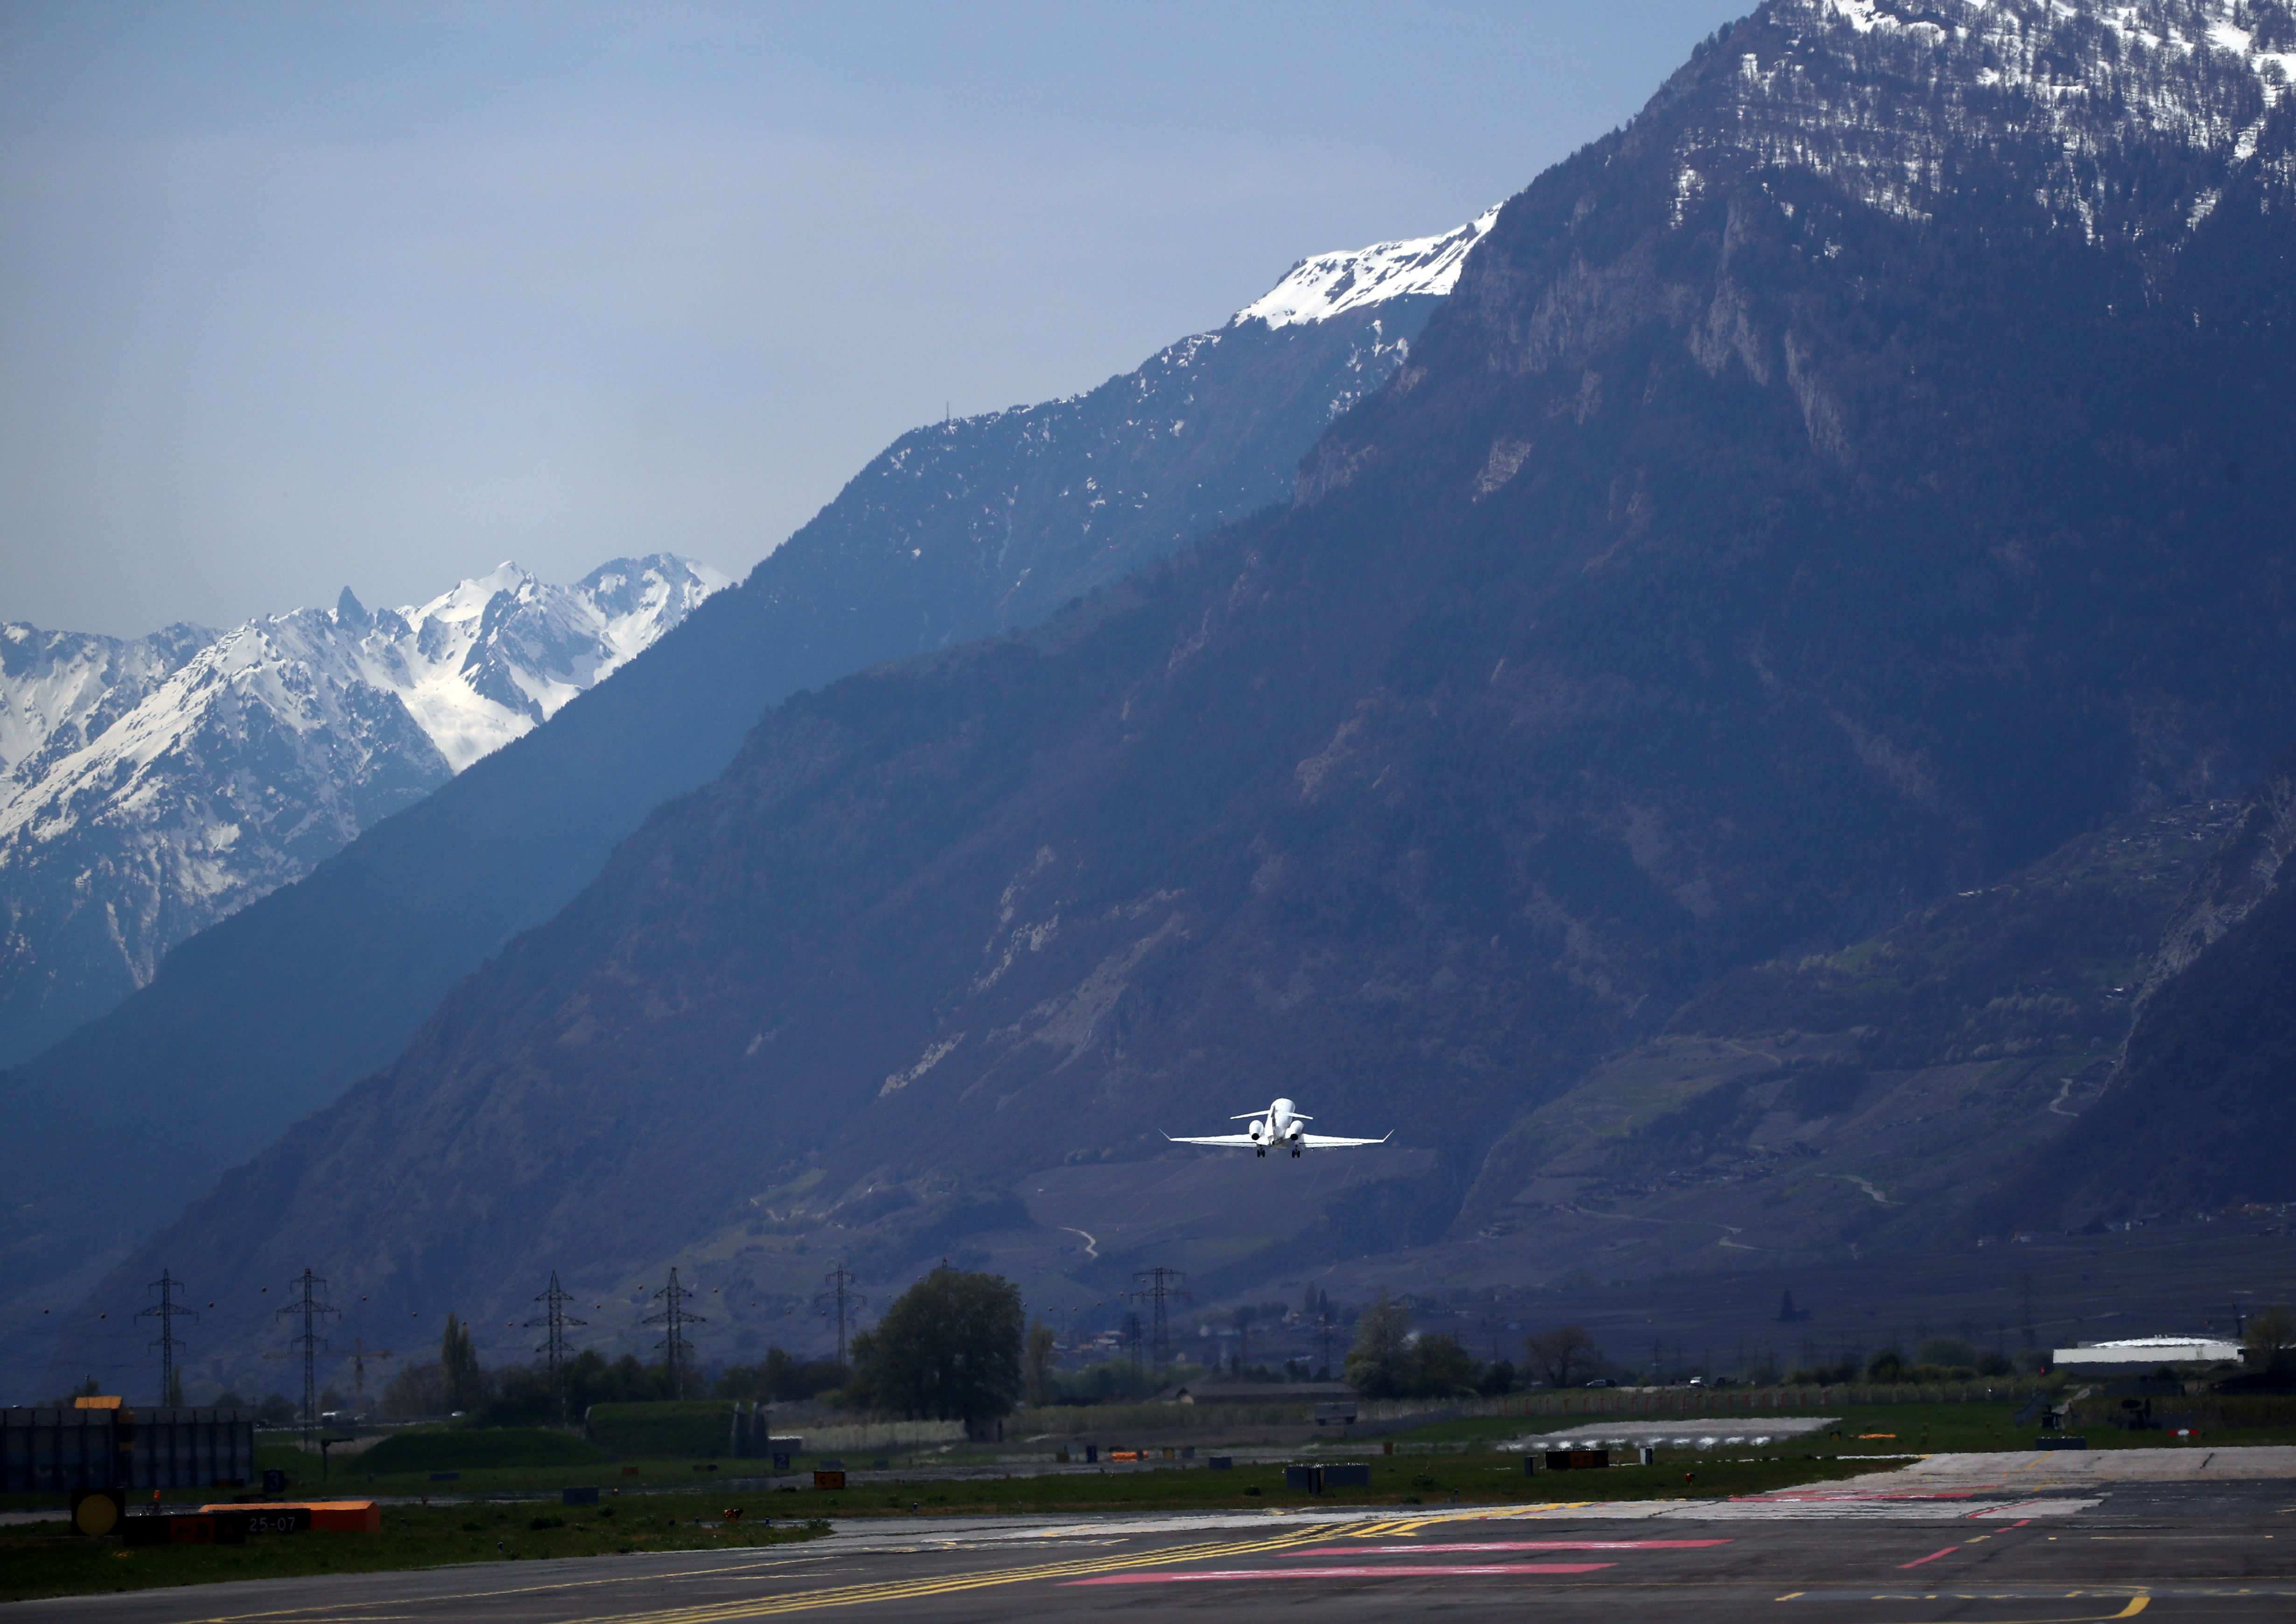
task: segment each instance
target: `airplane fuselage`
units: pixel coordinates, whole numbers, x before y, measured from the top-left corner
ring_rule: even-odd
[[[1303,1133],[1305,1119],[1297,1114],[1294,1103],[1287,1098],[1276,1098],[1264,1115],[1253,1118],[1247,1130],[1255,1142],[1257,1156],[1266,1157],[1270,1147],[1288,1147],[1294,1158],[1302,1153],[1299,1142]]]

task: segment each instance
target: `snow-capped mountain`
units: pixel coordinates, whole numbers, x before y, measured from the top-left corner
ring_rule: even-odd
[[[311,868],[368,826],[534,726],[652,642],[726,579],[704,565],[662,554],[608,563],[570,587],[546,584],[509,563],[417,606],[369,613],[347,589],[333,610],[305,609],[249,622],[220,635],[183,626],[134,642],[0,626],[0,1057],[29,1054],[145,983],[169,947]]]
[[[1681,151],[1677,209],[1709,183],[1702,159],[1738,160],[1816,172],[1874,207],[1919,219],[1954,196],[1965,202],[2013,176],[2060,221],[2088,235],[2161,236],[2189,232],[2218,205],[2223,176],[2187,196],[2172,160],[2202,160],[2251,178],[2284,209],[2296,195],[2296,160],[2286,139],[2265,139],[2296,78],[2296,19],[2284,0],[2131,0],[2078,6],[2057,0],[1796,0],[1769,8],[1770,37],[1742,46],[1729,95],[1706,95]],[[2125,160],[2146,148],[2149,174]]]
[[[1013,1214],[970,1199],[1071,1152],[1043,1132],[1086,1088],[1146,1122],[1274,1066],[1312,1073],[1336,1109],[1377,1112],[1403,1079],[1443,1158],[1332,1196],[1267,1255],[1297,1266],[1441,1235],[1493,1136],[1583,1082],[1572,1073],[1754,962],[1862,938],[1927,898],[1985,884],[2132,807],[2207,792],[2285,742],[2296,699],[2282,570],[2296,425],[2279,403],[2296,341],[2295,226],[2273,180],[2296,119],[2281,84],[2286,7],[1774,1],[1718,34],[1635,120],[1540,176],[1459,258],[1456,286],[1410,341],[1410,378],[1328,421],[1378,320],[1374,383],[1394,368],[1397,300],[1326,317],[1355,267],[1312,272],[1285,301],[1068,405],[917,431],[873,463],[814,524],[606,691],[186,952],[115,1017],[6,1079],[9,1118],[56,1134],[61,1102],[101,1085],[127,1103],[102,1181],[37,1169],[0,1218],[13,1279],[88,1265],[90,1234],[125,1237],[171,1192],[305,1117],[90,1295],[58,1371],[97,1368],[103,1328],[165,1264],[199,1278],[278,1279],[309,1265],[406,1309],[521,1308],[550,1258],[582,1258],[603,1291],[702,1250],[732,1260],[725,1301],[791,1301],[812,1287],[789,1259],[720,1243],[778,1179],[859,1195],[898,1163],[966,1192],[969,1213],[925,1202],[871,1240],[890,1268]],[[582,770],[600,759],[673,778],[653,736],[744,696],[818,687],[757,718],[732,768],[642,824]],[[493,904],[500,931],[422,960],[519,846],[551,839],[554,878],[623,840],[587,892],[543,930],[512,935],[539,885]],[[830,684],[823,674],[1002,626],[1227,513],[1229,526],[1037,634]],[[1906,1157],[2002,1138],[1996,1105],[2086,1063],[2078,1029],[2045,1070],[1958,1071]],[[455,989],[398,1057],[353,1067],[306,1034],[383,1046],[370,960]],[[1235,435],[1210,407],[1228,366],[1227,423],[1319,424],[1297,502],[1241,511],[1292,465],[1208,459]],[[1809,1225],[1784,1242],[1814,1256],[1862,1234],[1881,1198],[1814,1178]],[[1854,997],[1781,1040],[1873,1064]],[[1672,1146],[1710,1140],[1707,1098],[1770,1121],[1767,1095],[1681,1096]],[[1462,1277],[1562,1278],[1563,1258],[1525,1250],[1461,1261]],[[1761,1256],[1679,1208],[1702,1268]],[[1163,1152],[1093,1136],[1109,1162]],[[536,764],[510,800],[495,768]]]
[[[1217,329],[1177,340],[1132,371],[1077,395],[921,427],[903,435],[864,468],[822,514],[775,554],[757,582],[791,612],[843,600],[865,644],[839,671],[1036,622],[1070,598],[1107,585],[1210,529],[1292,496],[1298,457],[1327,425],[1387,382],[1456,279],[1464,257],[1496,217],[1496,210],[1441,235],[1321,255],[1297,264],[1271,291]]]

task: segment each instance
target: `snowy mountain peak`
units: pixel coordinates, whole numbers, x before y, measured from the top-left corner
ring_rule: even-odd
[[[610,562],[570,587],[545,583],[511,561],[423,603],[376,617],[360,644],[368,680],[397,691],[415,721],[455,772],[527,731],[648,646],[709,594],[729,584],[728,577],[693,561],[662,554]]]
[[[1265,296],[1235,314],[1230,325],[1259,319],[1273,328],[1315,321],[1408,295],[1446,295],[1452,291],[1466,254],[1496,220],[1496,206],[1465,226],[1437,236],[1375,244],[1365,249],[1330,252],[1301,261]]]
[[[220,634],[183,626],[134,642],[0,626],[0,1054],[12,1058],[95,1013],[148,980],[168,947],[311,868],[367,826],[537,726],[648,646],[729,579],[704,564],[661,553],[611,562],[570,586],[554,586],[508,562],[416,606],[370,612],[347,586],[332,609],[304,609],[252,620]]]

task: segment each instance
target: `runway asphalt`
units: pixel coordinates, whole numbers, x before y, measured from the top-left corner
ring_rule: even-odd
[[[715,1624],[797,1614],[925,1623],[1171,1614],[1212,1621],[1310,1606],[1318,1617],[1374,1619],[1436,1610],[1467,1618],[1668,1619],[1797,1624],[2077,1624],[2114,1619],[2238,1620],[2296,1619],[2296,1476],[2199,1475],[2188,1456],[2181,1472],[2124,1474],[2071,1489],[2004,1485],[1997,1472],[1931,1472],[1926,1486],[1906,1473],[1733,1502],[1628,1502],[1079,1519],[914,1519],[857,1521],[815,1543],[759,1551],[605,1557],[279,1580],[19,1603],[0,1613],[6,1623],[102,1620],[106,1624]]]

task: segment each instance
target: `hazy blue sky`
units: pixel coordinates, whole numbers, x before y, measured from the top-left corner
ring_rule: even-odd
[[[179,618],[218,625],[355,590],[372,604],[414,602],[507,557],[564,580],[617,554],[669,548],[743,573],[898,432],[922,421],[1076,392],[1230,315],[1308,253],[1454,226],[1632,112],[1699,39],[1751,0],[995,4],[155,4],[0,0],[0,619],[131,635]]]

